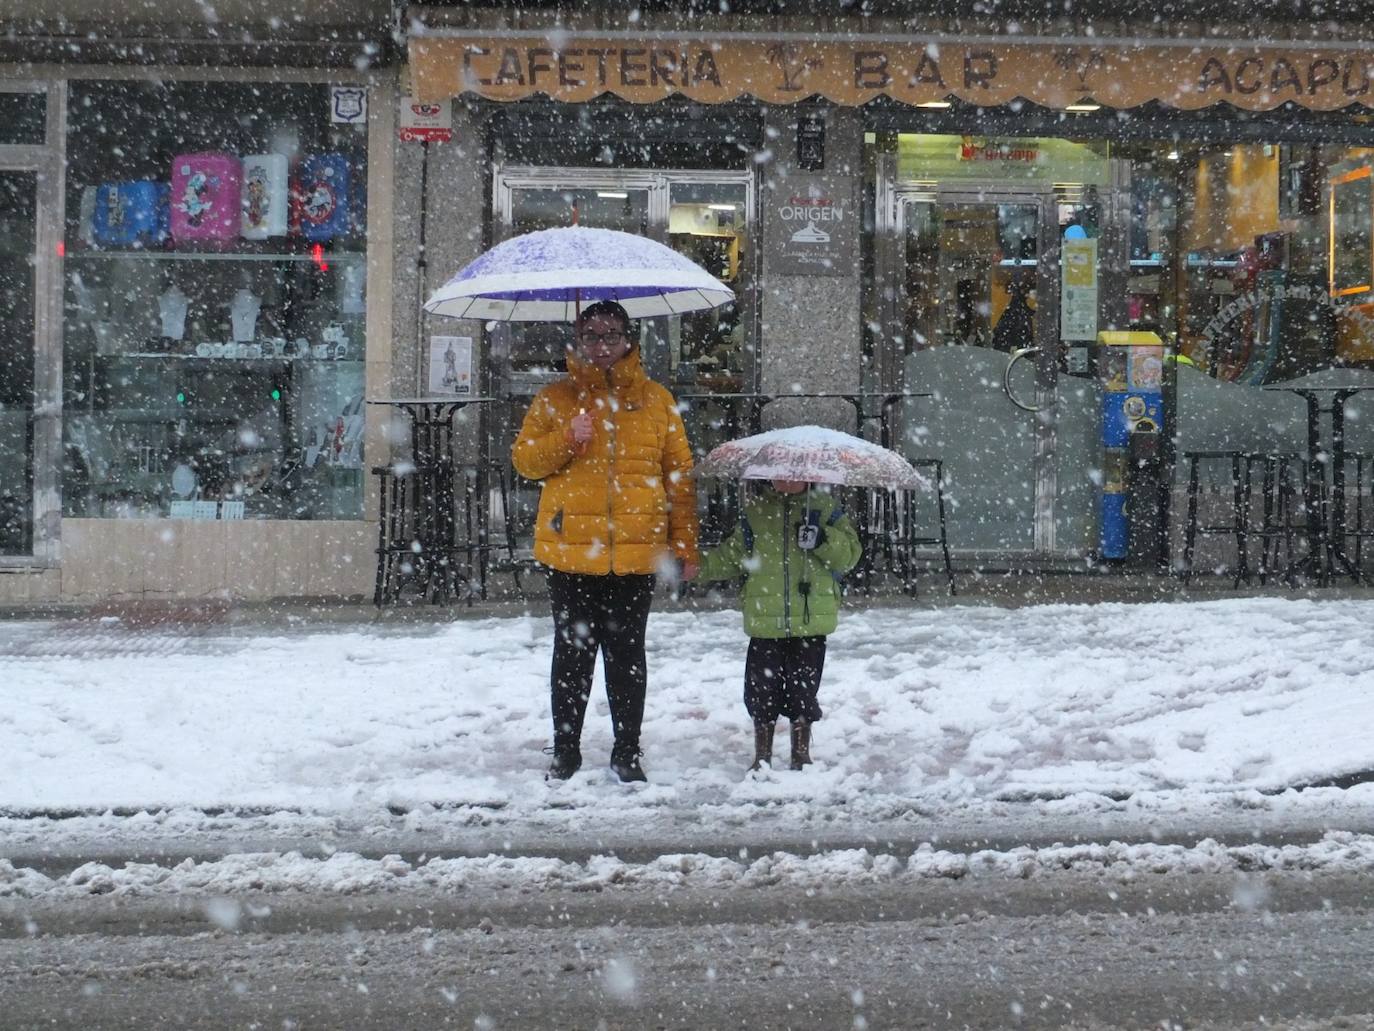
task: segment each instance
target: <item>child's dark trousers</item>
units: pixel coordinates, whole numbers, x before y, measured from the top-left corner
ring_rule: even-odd
[[[823,670],[827,640],[826,635],[777,639],[751,638],[746,661],[744,701],[750,717],[757,723],[773,723],[782,716],[793,722],[810,723],[820,720],[823,714],[817,698]]]

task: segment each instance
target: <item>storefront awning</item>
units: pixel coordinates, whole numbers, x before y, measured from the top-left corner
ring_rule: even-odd
[[[1337,110],[1355,103],[1374,107],[1374,55],[1359,43],[1307,42],[1279,45],[1178,40],[1118,41],[1028,39],[1013,42],[1004,37],[893,41],[891,37],[858,35],[822,41],[744,33],[713,38],[674,33],[647,35],[612,32],[597,35],[430,31],[408,43],[413,89],[418,101],[433,102],[467,93],[502,102],[540,95],[577,103],[608,93],[634,103],[648,103],[679,95],[710,105],[749,96],[768,103],[790,103],[816,94],[839,105],[858,106],[883,95],[915,106],[957,98],[982,105],[1000,105],[1019,99],[1059,110],[1085,101],[1126,110],[1153,101],[1186,110],[1224,102],[1249,110],[1268,110],[1289,102],[1314,110]]]

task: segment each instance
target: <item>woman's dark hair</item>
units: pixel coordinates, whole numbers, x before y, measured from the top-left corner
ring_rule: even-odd
[[[594,303],[582,309],[576,321],[575,326],[580,327],[589,319],[596,316],[611,316],[619,319],[626,334],[630,335],[633,327],[630,317],[623,306],[614,300],[603,300]]]

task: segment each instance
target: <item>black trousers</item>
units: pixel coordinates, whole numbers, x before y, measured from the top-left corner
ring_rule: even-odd
[[[615,739],[614,754],[628,758],[638,752],[647,683],[645,632],[655,584],[653,575],[588,575],[549,570],[548,584],[555,629],[551,679],[551,696],[555,749],[578,749],[597,656],[601,652]]]
[[[820,720],[823,714],[817,698],[823,670],[827,639],[824,635],[778,639],[751,638],[746,658],[744,701],[750,717],[756,722],[773,723],[780,717],[809,723]]]

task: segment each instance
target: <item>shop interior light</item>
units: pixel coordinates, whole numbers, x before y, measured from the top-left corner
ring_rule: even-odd
[[[939,100],[937,101],[932,101],[920,102],[915,106],[926,109],[948,109],[953,105],[948,101]]]
[[[628,199],[628,193],[621,191],[597,191],[597,197],[607,199]]]
[[[1176,149],[1171,149],[1167,155],[1167,159],[1171,161],[1176,161],[1180,160],[1180,152]]]
[[[1080,113],[1085,113],[1094,112],[1100,110],[1101,105],[1089,99],[1085,99],[1066,106],[1065,110],[1069,112]]]
[[[321,244],[316,243],[311,246],[311,259],[318,269],[322,271],[326,271],[330,268],[324,257],[324,252]]]
[[[739,205],[732,203],[710,203],[706,205],[708,209],[720,211],[735,211]]]

